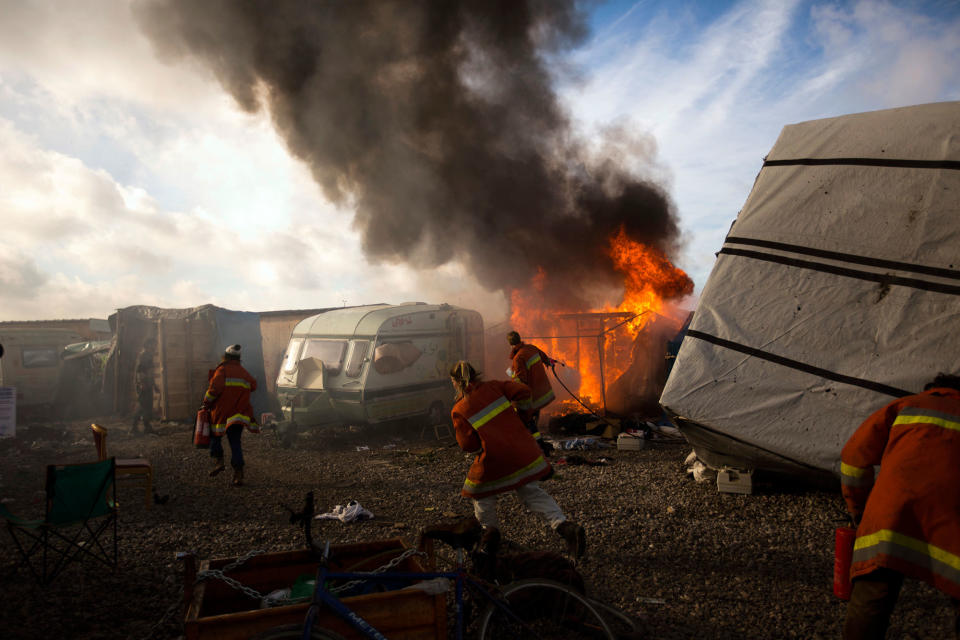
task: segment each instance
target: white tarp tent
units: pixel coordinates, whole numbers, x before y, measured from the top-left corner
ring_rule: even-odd
[[[660,401],[702,460],[717,468],[724,465],[811,474],[838,473],[841,446],[867,415],[897,397],[917,391],[938,372],[960,373],[960,101],[857,114],[786,126],[766,159],[744,206],[724,241]]]

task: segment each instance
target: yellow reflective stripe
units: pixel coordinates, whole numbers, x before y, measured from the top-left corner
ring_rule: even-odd
[[[218,397],[216,395],[211,393],[210,391],[207,391],[204,397],[205,401],[208,400],[214,400]]]
[[[536,364],[536,363],[541,361],[541,357],[540,357],[539,353],[534,355],[534,356],[527,360],[526,365],[528,369],[532,367],[532,365]]]
[[[474,429],[478,429],[495,417],[504,411],[510,408],[510,403],[505,397],[501,396],[499,398],[479,412],[467,419]]]
[[[868,470],[867,468],[863,468],[857,467],[841,462],[840,470],[842,475],[849,476],[855,478],[859,478],[865,475]]]
[[[536,409],[541,407],[547,404],[555,398],[554,392],[550,389],[540,397],[536,399],[531,402],[531,408]]]
[[[895,544],[934,559],[955,569],[960,571],[960,557],[925,541],[890,530],[884,529],[868,535],[856,538],[854,547],[855,551],[875,546],[883,542]]]
[[[892,426],[915,424],[933,424],[951,430],[960,431],[960,422],[951,420],[945,418],[929,415],[898,415]]]
[[[242,378],[226,378],[225,386],[240,387],[250,389],[250,383]]]
[[[464,482],[465,487],[482,490],[494,488],[511,484],[515,481],[529,474],[533,471],[538,471],[538,467],[545,466],[546,462],[542,456],[538,456],[534,461],[513,473],[495,480],[484,482],[476,482],[468,478]]]

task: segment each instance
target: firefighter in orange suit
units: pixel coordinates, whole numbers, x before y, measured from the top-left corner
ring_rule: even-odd
[[[568,520],[554,499],[539,486],[538,480],[550,475],[552,469],[518,413],[529,412],[531,392],[528,386],[512,381],[482,381],[480,376],[468,362],[460,361],[450,370],[451,380],[456,391],[456,401],[451,414],[458,444],[465,452],[478,454],[473,460],[461,492],[463,496],[473,499],[476,518],[485,528],[496,528],[498,524],[496,505],[499,494],[514,490],[527,508],[541,515],[564,540],[569,553],[577,559],[584,553],[586,542],[584,528]]]
[[[519,334],[515,331],[511,331],[507,335],[508,342],[511,346],[511,356],[512,363],[508,372],[514,380],[522,383],[531,388],[532,396],[529,417],[527,421],[527,426],[547,456],[552,450],[552,445],[543,441],[538,426],[540,410],[556,399],[545,367],[554,367],[556,362],[537,347],[523,342]]]
[[[226,348],[222,361],[211,373],[210,382],[202,403],[202,407],[211,411],[211,433],[210,454],[215,465],[208,475],[215,476],[224,470],[224,453],[222,439],[225,434],[231,449],[231,465],[233,469],[232,485],[237,486],[242,485],[244,476],[244,462],[241,441],[244,428],[256,433],[260,431],[253,417],[253,410],[250,400],[251,393],[257,389],[257,380],[241,365],[241,345],[235,344]]]
[[[960,376],[940,374],[920,393],[894,401],[873,414],[859,427],[843,448],[841,455],[842,492],[850,513],[858,524],[851,569],[852,589],[844,631],[845,640],[884,637],[904,576],[922,579],[951,597],[955,611],[954,628],[956,637],[960,639]],[[880,473],[874,478],[874,465],[880,465]]]

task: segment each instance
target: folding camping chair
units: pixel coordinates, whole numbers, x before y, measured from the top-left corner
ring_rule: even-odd
[[[63,571],[71,561],[83,557],[93,558],[112,568],[117,567],[117,517],[116,512],[115,461],[111,458],[105,461],[77,464],[48,465],[46,479],[46,512],[43,520],[25,520],[14,515],[1,503],[0,514],[6,521],[7,528],[24,562],[41,585],[47,585]],[[109,533],[112,528],[112,545]]]
[[[116,473],[117,481],[122,482],[126,481],[144,489],[145,506],[149,510],[151,506],[153,494],[153,474],[151,462],[144,458],[116,458]],[[107,430],[94,422],[91,426],[99,461],[107,460],[107,448],[106,444]]]

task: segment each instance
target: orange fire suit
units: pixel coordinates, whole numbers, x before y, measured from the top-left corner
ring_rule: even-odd
[[[527,386],[513,381],[486,381],[468,384],[467,394],[455,403],[451,413],[458,444],[465,452],[481,452],[474,460],[469,470],[461,492],[463,496],[477,499],[513,490],[548,475],[552,468],[511,403],[516,403],[519,410],[523,411],[529,408],[531,392]]]
[[[546,406],[556,398],[549,381],[546,366],[552,366],[554,361],[537,347],[533,345],[522,342],[512,348],[511,353],[513,376],[514,380],[529,386],[532,392],[531,409],[536,412]]]
[[[841,452],[841,472],[842,492],[850,512],[856,518],[862,516],[857,531],[850,577],[862,576],[882,567],[926,581],[953,598],[960,598],[960,392],[947,388],[935,388],[890,403],[870,416],[849,439]],[[874,480],[874,465],[881,465],[880,474]]]
[[[211,436],[222,436],[228,427],[235,424],[241,424],[254,433],[259,430],[253,416],[253,410],[250,400],[251,393],[257,389],[257,380],[236,360],[226,360],[218,365],[211,375],[209,385],[204,397],[203,405],[211,410]]]

